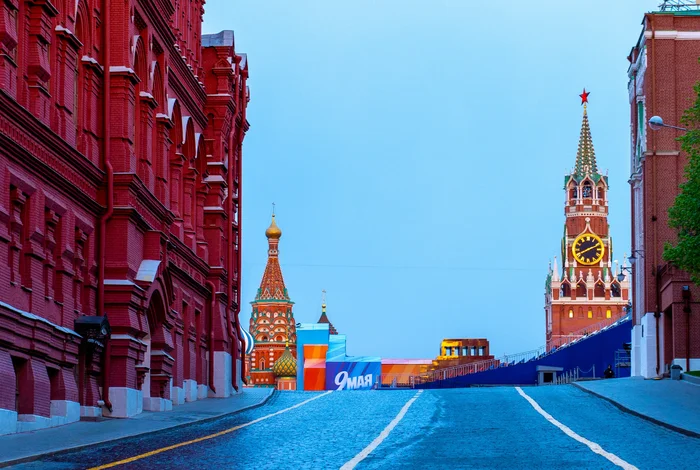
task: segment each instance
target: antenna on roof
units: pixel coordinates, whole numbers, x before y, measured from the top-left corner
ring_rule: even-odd
[[[679,11],[700,10],[700,0],[665,0],[659,6],[659,11],[667,11],[671,12],[675,11]]]

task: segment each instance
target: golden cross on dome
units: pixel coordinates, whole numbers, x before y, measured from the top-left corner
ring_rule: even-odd
[[[273,201],[272,206],[272,214],[274,217],[275,213],[275,204]]]

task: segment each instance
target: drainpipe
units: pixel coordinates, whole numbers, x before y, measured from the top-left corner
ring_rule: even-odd
[[[111,135],[110,130],[110,115],[111,111],[110,94],[111,79],[110,64],[111,60],[110,53],[110,38],[109,34],[110,16],[110,9],[109,0],[103,0],[103,47],[104,51],[103,106],[103,165],[106,171],[107,185],[107,192],[106,196],[107,206],[106,212],[102,215],[99,225],[99,243],[100,257],[98,273],[98,298],[97,313],[100,317],[105,315],[105,275],[106,253],[106,226],[113,213],[114,205],[113,197],[114,187],[113,169],[110,156],[111,151],[110,146]],[[102,371],[103,385],[103,400],[108,410],[112,412],[112,405],[109,399],[110,371],[111,359],[111,344],[109,336],[105,342]]]
[[[232,386],[238,392],[236,381],[236,367],[234,351],[238,347],[236,343],[238,339],[234,337],[232,324],[235,313],[231,308],[233,301],[233,279],[234,273],[232,260],[233,256],[233,174],[232,160],[233,162],[234,149],[231,144],[233,139],[229,139],[228,166],[227,176],[228,194],[227,243],[228,264],[227,269],[228,273],[227,286],[227,329],[230,343],[232,359],[231,371],[232,375]]]
[[[690,296],[690,286],[682,286],[682,297],[684,301],[684,305],[683,310],[686,315],[686,372],[690,371],[690,317],[691,313]]]
[[[242,70],[240,75],[243,82],[241,89],[242,97],[240,100],[242,107],[241,125],[238,130],[238,137],[236,142],[238,153],[238,159],[237,172],[239,185],[238,190],[238,225],[239,247],[239,255],[236,261],[236,272],[241,273],[241,252],[240,248],[242,244],[242,170],[242,144],[244,137],[244,127],[246,122],[247,110],[246,71]],[[241,360],[241,366],[240,375],[242,380],[245,384],[245,349],[241,348],[240,354]],[[233,239],[230,238],[229,247],[230,252],[229,263],[233,268],[232,260],[233,256]],[[242,338],[240,322],[236,320],[238,339]],[[233,182],[233,175],[230,170],[229,175],[231,185]],[[231,237],[233,236],[233,229],[232,224],[229,224]],[[237,309],[240,309],[239,296],[236,300]],[[231,278],[232,270],[230,276],[231,291],[233,286],[233,282]],[[237,295],[240,296],[240,288]],[[234,152],[230,152],[231,157]],[[233,192],[229,191],[230,195]]]
[[[654,314],[656,322],[656,374],[659,375],[660,371],[660,310],[660,293],[659,266],[657,262],[658,251],[657,244],[657,226],[655,223],[653,233],[653,262],[656,297],[656,304]],[[656,89],[656,69],[655,54],[656,50],[655,43],[655,29],[654,19],[652,14],[645,14],[648,20],[651,28],[651,71],[652,75],[651,88],[652,99],[650,101],[651,115],[655,115]],[[656,193],[657,184],[656,180],[657,142],[656,136],[653,132],[651,134],[653,155],[652,176],[652,195],[651,199],[652,211],[652,222],[655,222],[656,218],[655,213],[657,208]]]
[[[205,284],[211,291],[210,297],[209,333],[208,335],[209,339],[209,387],[214,394],[216,394],[216,389],[214,385],[214,351],[213,338],[214,316],[216,301],[216,289],[212,281],[206,279]]]

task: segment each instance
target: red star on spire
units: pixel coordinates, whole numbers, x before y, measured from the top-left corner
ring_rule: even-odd
[[[582,105],[587,103],[588,101],[588,96],[590,93],[591,92],[586,92],[585,87],[583,91],[583,92],[580,96],[582,100]]]

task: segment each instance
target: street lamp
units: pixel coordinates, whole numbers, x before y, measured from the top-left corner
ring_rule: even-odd
[[[688,129],[681,127],[665,124],[663,120],[660,116],[654,116],[649,119],[649,127],[655,131],[660,129],[664,127],[671,128],[679,130],[686,132],[689,130]]]
[[[617,276],[617,280],[622,283],[626,277],[624,273],[626,270],[631,276],[632,272],[631,267],[627,267],[623,266]],[[644,250],[633,250],[631,256],[628,257],[631,266],[634,266],[637,260],[636,254],[639,254],[643,258],[643,254]]]

